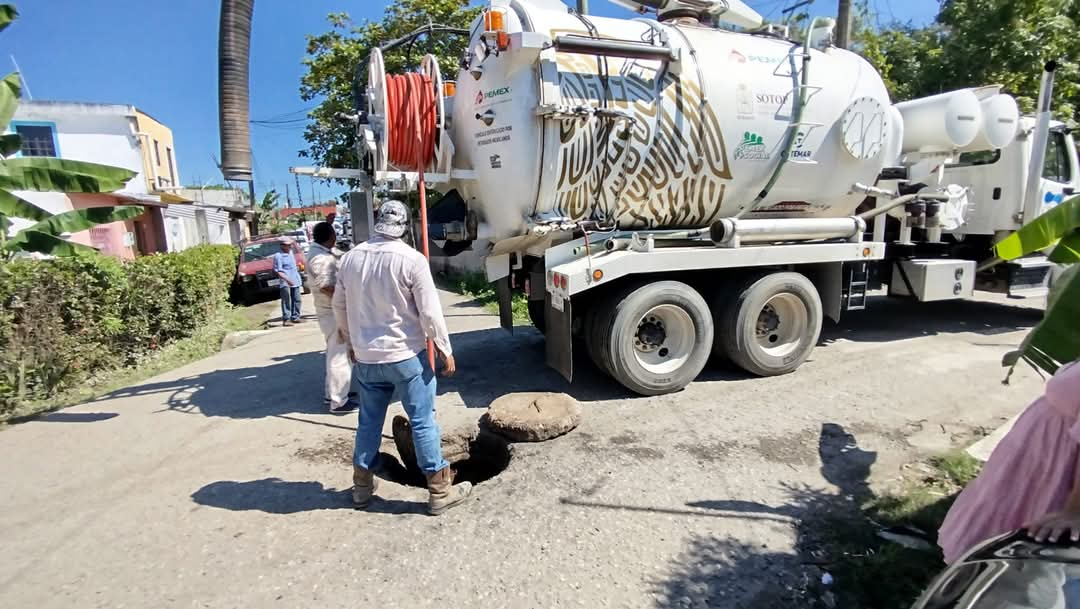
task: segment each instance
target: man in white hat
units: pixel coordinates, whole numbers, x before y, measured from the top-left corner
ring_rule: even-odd
[[[301,294],[302,280],[295,257],[295,247],[293,239],[286,236],[280,240],[280,251],[274,254],[272,260],[272,269],[279,279],[279,289],[281,301],[282,319],[282,326],[288,326],[301,321]]]
[[[444,364],[443,376],[454,375],[456,367],[440,302],[427,261],[424,256],[401,240],[409,225],[408,212],[401,202],[391,200],[383,203],[378,212],[373,238],[351,250],[341,259],[333,301],[338,327],[357,365],[357,376],[361,388],[360,411],[354,453],[354,484],[352,497],[355,507],[366,507],[376,491],[376,481],[372,473],[377,460],[387,408],[396,388],[410,421],[418,466],[426,476],[429,493],[429,512],[435,516],[462,502],[471,494],[471,483],[453,484],[453,474],[441,451],[441,436],[434,410],[436,379],[428,361],[427,342],[430,338]]]

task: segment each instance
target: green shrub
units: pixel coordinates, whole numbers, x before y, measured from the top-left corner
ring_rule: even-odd
[[[237,250],[230,246],[199,246],[182,252],[149,256],[125,263],[100,255],[85,255],[47,260],[19,259],[0,263],[0,415],[8,413],[27,401],[46,399],[92,375],[130,364],[167,343],[188,336],[212,319],[226,302],[235,269]]]

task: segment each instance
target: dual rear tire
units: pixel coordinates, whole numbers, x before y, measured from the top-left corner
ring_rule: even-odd
[[[697,290],[682,282],[670,281],[631,285],[616,291],[594,303],[586,315],[584,328],[587,349],[594,363],[630,390],[649,397],[681,390],[699,375],[713,352],[726,356],[743,369],[760,376],[771,376],[792,372],[806,359],[818,340],[822,323],[822,307],[816,287],[800,273],[783,272],[749,277],[717,293],[711,307]]]

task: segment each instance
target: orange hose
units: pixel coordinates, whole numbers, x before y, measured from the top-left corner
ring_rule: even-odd
[[[424,178],[424,169],[433,158],[436,132],[435,95],[431,79],[425,75],[417,73],[409,73],[402,75],[386,75],[387,92],[388,158],[391,163],[401,168],[415,166],[418,172],[422,250],[425,257],[430,259],[427,214],[426,189]],[[435,370],[434,346],[429,338],[427,346],[429,365]]]
[[[433,159],[436,131],[435,94],[430,77],[417,73],[409,73],[401,75],[387,75],[387,116],[389,144],[388,151],[389,162],[400,167],[416,167],[421,170]]]

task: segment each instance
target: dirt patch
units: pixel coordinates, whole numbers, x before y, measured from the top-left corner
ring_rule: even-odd
[[[718,462],[726,460],[729,456],[737,451],[739,444],[734,442],[715,441],[717,442],[711,442],[692,444],[681,444],[675,445],[677,449],[690,455],[696,459],[699,463],[712,462]]]
[[[817,447],[819,435],[816,430],[807,430],[807,431],[783,436],[765,437],[759,439],[756,446],[750,446],[765,459],[772,462],[790,465],[813,466],[817,464]]]
[[[351,465],[354,446],[354,436],[334,436],[325,438],[319,446],[299,448],[293,455],[299,459],[313,463],[342,465]]]
[[[609,438],[605,442],[588,433],[578,432],[574,436],[583,449],[592,452],[612,452],[629,456],[638,460],[655,460],[664,458],[664,452],[656,448],[639,444],[640,440],[638,436],[631,432],[625,432]]]

